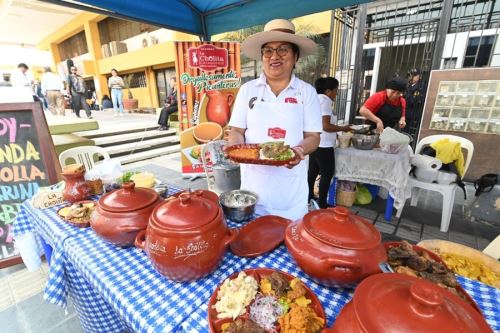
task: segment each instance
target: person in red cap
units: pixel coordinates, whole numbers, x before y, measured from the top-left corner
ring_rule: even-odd
[[[367,119],[372,124],[372,128],[376,128],[376,133],[381,133],[385,127],[389,127],[393,128],[397,126],[403,129],[406,125],[405,117],[406,113],[406,102],[403,95],[407,87],[407,80],[401,77],[393,77],[387,84],[385,89],[376,93],[368,98],[362,107],[360,108],[359,113]]]

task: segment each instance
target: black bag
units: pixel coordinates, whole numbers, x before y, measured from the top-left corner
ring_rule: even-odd
[[[498,184],[498,175],[496,174],[487,174],[483,175],[473,183],[476,190],[475,195],[477,197],[482,193],[486,193],[491,191],[492,190],[494,186]]]

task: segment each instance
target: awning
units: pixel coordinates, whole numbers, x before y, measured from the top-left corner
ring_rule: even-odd
[[[133,20],[142,21],[174,30],[185,32],[201,36],[206,40],[211,36],[216,34],[263,24],[274,18],[292,18],[332,9],[350,6],[370,1],[368,0],[238,0],[216,0],[212,1],[200,0],[89,0],[77,1],[55,0],[41,0],[48,2],[80,9]]]

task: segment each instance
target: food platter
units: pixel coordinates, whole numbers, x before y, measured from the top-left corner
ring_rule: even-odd
[[[287,273],[269,268],[254,268],[245,270],[233,274],[217,287],[210,299],[208,305],[208,320],[210,333],[222,333],[231,325],[243,324],[259,325],[252,321],[266,321],[272,328],[265,329],[260,326],[248,331],[257,332],[281,332],[282,324],[292,329],[294,324],[303,325],[309,329],[308,331],[321,332],[326,323],[326,317],[322,305],[312,290],[299,279]],[[253,293],[244,293],[247,303],[235,304],[241,298],[234,294],[229,294],[228,290],[235,290],[229,284],[239,281],[253,285]],[[276,304],[279,304],[278,309],[285,309],[280,318],[273,322],[273,318],[277,317],[277,313],[270,314],[271,310],[277,311]],[[231,314],[225,313],[225,309],[238,309]],[[302,323],[298,319],[299,315],[305,313]],[[283,294],[279,302],[276,294]],[[268,294],[274,292],[274,297]],[[264,305],[265,301],[270,303]],[[238,288],[237,292],[243,289]],[[230,301],[226,305],[225,301]],[[224,291],[219,293],[220,289]]]
[[[445,283],[438,283],[434,278],[433,274],[428,274],[427,277],[418,276],[409,271],[409,267],[401,265],[400,267],[404,267],[402,271],[398,271],[396,267],[391,263],[391,256],[388,249],[394,248],[401,247],[403,243],[410,244],[406,242],[385,242],[384,246],[388,252],[388,257],[389,263],[393,269],[395,269],[396,273],[400,273],[404,274],[411,275],[424,279],[434,283],[452,292],[468,302],[470,304],[479,312],[482,313],[478,306],[468,293],[464,290],[460,284],[456,283],[454,287],[450,287],[443,284]],[[452,272],[448,267],[444,261],[436,254],[426,249],[416,245],[411,245],[413,249],[419,256],[429,258],[434,261],[444,266],[444,268],[450,272]]]
[[[292,149],[293,157],[285,160],[267,159],[260,157],[262,156],[260,152],[261,148],[259,144],[237,144],[226,147],[226,152],[229,158],[230,159],[235,162],[247,164],[267,165],[274,166],[282,166],[287,164],[297,159],[298,157]]]
[[[291,222],[291,220],[278,216],[272,215],[265,215],[257,218],[240,229],[237,237],[234,241],[230,243],[230,248],[232,253],[238,256],[245,257],[256,257],[274,249],[277,246],[284,240],[286,228]]]
[[[92,213],[96,206],[96,202],[91,200],[82,200],[84,201],[79,201],[61,208],[57,212],[60,217],[68,223],[74,226],[79,228],[83,228],[90,227],[90,217]]]

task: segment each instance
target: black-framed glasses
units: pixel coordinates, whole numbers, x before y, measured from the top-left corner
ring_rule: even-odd
[[[291,47],[287,46],[279,46],[278,48],[264,47],[261,50],[261,54],[266,58],[271,58],[275,51],[278,55],[278,56],[282,57],[286,56],[291,49]]]

